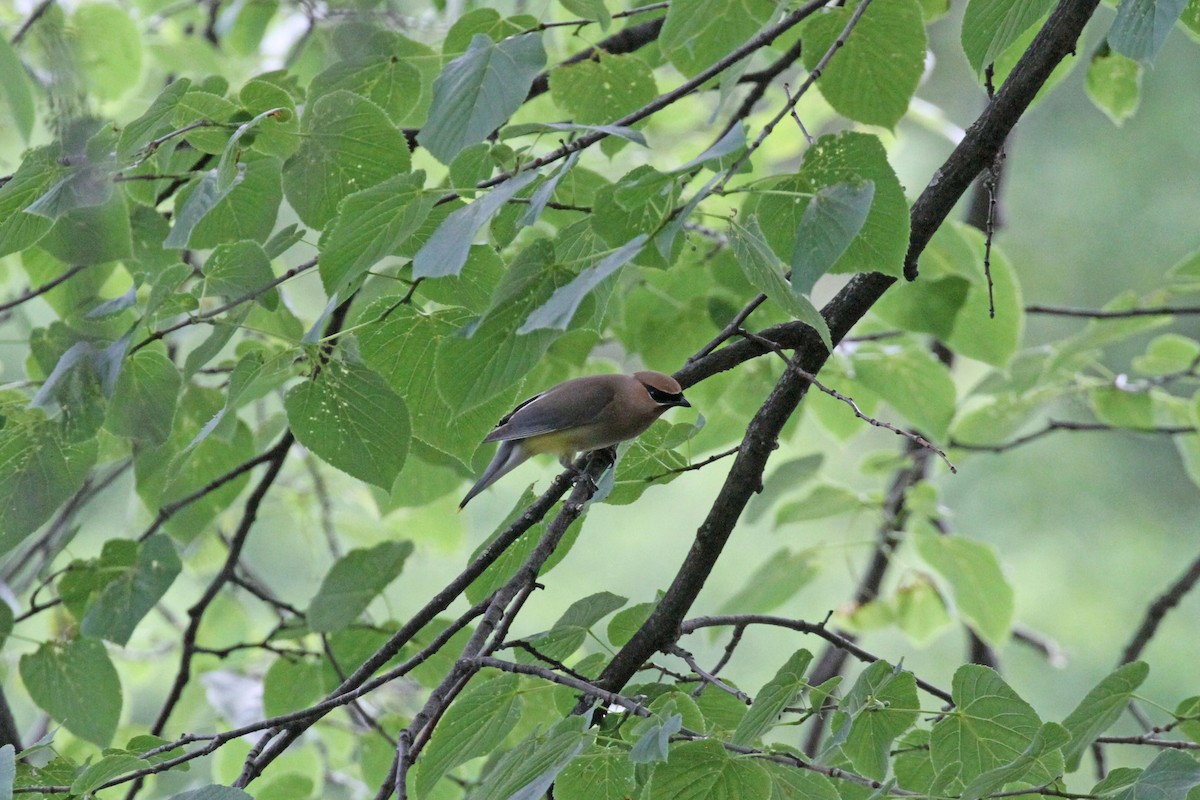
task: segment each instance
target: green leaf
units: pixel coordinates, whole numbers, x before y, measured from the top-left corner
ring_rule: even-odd
[[[870,180],[857,184],[842,183],[825,187],[816,192],[809,202],[797,228],[791,261],[792,270],[791,285],[794,294],[807,295],[812,289],[817,280],[833,266],[860,232],[868,214],[874,195],[874,184]]]
[[[1067,730],[1056,723],[1050,722],[1042,725],[1036,732],[1027,748],[1015,760],[979,775],[963,791],[961,800],[977,800],[990,796],[1008,784],[1023,780],[1048,754],[1063,747],[1072,738]]]
[[[762,688],[755,697],[752,705],[737,727],[732,738],[733,743],[747,745],[754,743],[775,726],[783,709],[789,706],[807,685],[804,675],[812,660],[812,653],[802,649],[793,653],[773,677]]]
[[[256,141],[259,137],[255,128],[264,127],[273,121],[285,121],[295,128],[295,115],[294,104],[286,93],[279,89],[281,95],[280,100],[284,105],[269,108],[258,113],[250,119],[238,125],[221,151],[217,166],[218,180],[217,187],[226,190],[240,174],[239,160],[245,149],[242,145],[242,141]],[[285,156],[295,148],[286,148]]]
[[[1092,789],[1091,794],[1100,797],[1110,796],[1132,785],[1144,770],[1140,768],[1115,767]]]
[[[221,44],[239,55],[253,55],[257,52],[269,25],[279,10],[279,0],[259,0],[255,2],[232,6],[221,13],[219,25],[222,31]]]
[[[1117,10],[1117,15],[1107,35],[1107,41],[1114,51],[1140,62],[1153,63],[1167,36],[1183,12],[1188,0],[1121,0]]]
[[[827,324],[820,313],[809,299],[794,292],[784,277],[778,257],[771,251],[755,216],[751,216],[744,227],[732,221],[729,236],[735,257],[746,278],[752,285],[793,318],[810,326],[819,334],[826,347],[832,350],[833,346]]]
[[[381,108],[365,98],[347,91],[339,90],[319,98],[307,107],[301,121],[301,147],[283,166],[283,191],[289,202],[306,225],[318,229],[323,228],[334,216],[341,201],[353,193],[375,186],[398,174],[410,172],[411,162],[407,141]]]
[[[239,789],[223,785],[210,785],[203,787],[183,792],[172,796],[169,800],[253,800],[252,796]]]
[[[489,675],[485,673],[474,678],[469,686],[451,705],[435,729],[417,764],[412,788],[416,797],[427,797],[438,781],[453,768],[473,758],[492,753],[503,741],[519,717],[522,704],[518,675],[513,674]]]
[[[1143,374],[1156,377],[1183,372],[1190,369],[1193,363],[1200,358],[1200,343],[1190,337],[1168,332],[1156,337],[1148,344],[1144,355],[1135,357],[1132,362],[1133,368]]]
[[[960,409],[953,428],[952,437],[956,443],[977,445],[1001,443],[1028,424],[1037,410],[1063,393],[1062,388],[1048,387],[1028,394],[1016,394],[1009,392],[988,396],[976,396],[967,398]]]
[[[527,637],[527,641],[542,655],[558,661],[563,661],[573,654],[584,642],[591,627],[604,617],[625,605],[628,599],[606,592],[600,592],[574,602],[549,631]],[[518,660],[537,663],[540,659],[521,650]]]
[[[538,800],[544,797],[559,774],[584,748],[593,742],[595,736],[587,731],[588,720],[581,716],[568,716],[542,735],[532,734],[498,760],[487,773],[487,777],[477,790],[469,795],[470,800]]]
[[[939,774],[946,770],[965,786],[986,772],[1016,761],[1030,744],[1041,725],[1036,713],[991,669],[976,665],[964,665],[956,671],[952,684],[952,692],[955,708],[933,726],[930,745],[933,767]]]
[[[1176,718],[1180,720],[1178,727],[1180,731],[1190,738],[1193,742],[1200,743],[1200,696],[1185,699],[1177,707],[1175,713]]]
[[[773,762],[763,759],[761,763],[767,771],[771,780],[771,800],[840,800],[840,796],[830,779],[819,773]]]
[[[470,47],[476,34],[483,34],[495,42],[499,42],[508,37],[520,34],[532,26],[524,23],[521,17],[504,18],[495,8],[484,6],[465,13],[456,21],[447,33],[441,51],[447,56],[463,54]]]
[[[480,406],[504,392],[514,390],[560,334],[554,331],[542,330],[519,336],[514,333],[533,310],[546,302],[556,289],[569,282],[573,275],[558,259],[550,242],[540,239],[534,241],[517,255],[496,290],[492,305],[468,337],[456,336],[443,339],[438,348],[436,366],[437,388],[450,408],[466,411]]]
[[[429,215],[437,199],[423,192],[424,172],[397,175],[376,186],[351,194],[339,203],[337,214],[321,235],[319,271],[328,296],[346,297],[346,290],[382,259],[395,253],[396,249],[418,231]]]
[[[390,541],[368,548],[352,550],[337,561],[325,576],[317,593],[310,603],[306,616],[309,626],[314,630],[327,633],[343,629],[357,620],[374,598],[399,576],[406,560],[413,550],[413,544],[408,541]]]
[[[1053,6],[1053,0],[969,0],[964,15],[962,29],[962,46],[969,62],[976,74],[981,76],[988,65],[994,63],[1023,33],[1047,14]]]
[[[64,263],[75,264],[100,264],[128,258],[132,253],[132,240],[129,213],[124,196],[115,192],[107,201],[99,205],[75,208],[59,217],[53,226],[37,244]]]
[[[397,393],[404,397],[415,436],[423,442],[457,459],[466,467],[471,467],[471,457],[479,447],[479,441],[511,407],[514,397],[502,395],[465,415],[446,414],[446,402],[437,388],[435,378],[435,356],[445,340],[455,335],[470,318],[463,309],[447,308],[421,314],[408,305],[396,305],[400,297],[386,297],[368,307],[364,313],[364,319],[377,319],[359,330],[359,340],[364,361],[383,376]],[[377,318],[394,305],[395,309],[382,320]]]
[[[876,661],[865,669],[840,704],[831,724],[833,744],[841,747],[859,773],[881,781],[888,773],[892,741],[915,723],[920,708],[913,674],[882,661]]]
[[[411,436],[408,413],[405,403],[378,374],[361,365],[330,360],[316,377],[294,387],[285,396],[284,404],[289,423],[298,441],[329,464],[359,479],[389,491],[403,465]]]
[[[1088,399],[1094,413],[1099,421],[1118,427],[1147,428],[1154,426],[1153,399],[1149,392],[1131,390],[1115,387],[1102,387],[1088,392]]]
[[[944,437],[955,412],[956,388],[947,368],[925,349],[909,347],[899,351],[870,348],[855,352],[852,358],[852,370],[855,381],[884,400],[922,433],[935,439]]]
[[[675,449],[688,437],[696,432],[697,427],[685,424],[672,425],[661,420],[654,423],[621,454],[617,463],[610,494],[602,498],[605,503],[623,505],[635,502],[652,484],[647,478],[658,476],[655,482],[660,485],[675,479],[680,473],[671,471],[687,466],[687,459]]]
[[[259,243],[252,241],[240,241],[218,245],[213,251],[205,263],[203,271],[206,279],[206,289],[212,293],[235,299],[254,295],[257,302],[270,311],[277,310],[279,301],[279,293],[274,287],[264,290],[276,279],[268,255]]]
[[[35,108],[29,79],[23,64],[5,36],[0,41],[0,85],[7,100],[7,105],[17,130],[23,141],[28,142],[32,131],[35,117]]]
[[[875,191],[870,210],[859,234],[829,271],[835,273],[874,271],[898,277],[902,275],[909,237],[908,205],[902,186],[888,162],[885,149],[877,137],[863,133],[852,132],[823,136],[808,150],[798,174],[779,179],[763,187],[769,190],[751,197],[743,211],[743,215],[756,214],[769,246],[789,263],[795,247],[795,232],[813,195],[823,188],[843,183],[858,184],[869,181],[874,184]]]
[[[1149,667],[1141,661],[1123,665],[1105,678],[1085,696],[1078,706],[1063,721],[1063,726],[1070,735],[1070,743],[1064,747],[1063,752],[1067,771],[1072,772],[1078,769],[1082,756],[1091,746],[1095,739],[1116,722],[1128,706],[1137,688],[1143,683],[1149,672]]]
[[[46,419],[38,412],[18,416],[8,411],[0,440],[0,526],[0,553],[6,553],[42,524],[65,501],[81,486],[97,457],[97,442],[93,439],[77,442],[65,441],[57,423]]]
[[[71,793],[84,797],[112,779],[148,766],[148,762],[129,753],[118,752],[108,754],[82,771],[76,779],[71,783]]]
[[[657,605],[657,602],[648,602],[633,605],[616,613],[610,621],[606,629],[606,635],[610,644],[616,647],[620,647],[627,643],[644,623]]]
[[[565,330],[571,321],[585,297],[605,280],[635,257],[641,250],[648,238],[646,234],[640,234],[606,256],[594,265],[583,270],[570,282],[554,291],[545,304],[535,309],[517,330],[518,336],[543,329]]]
[[[248,240],[263,242],[271,236],[282,199],[280,170],[282,162],[277,158],[247,156],[238,165],[246,167],[230,192],[216,192],[217,176],[215,170],[207,172],[202,181],[182,190],[176,201],[176,223],[164,247],[188,247],[194,249],[211,249],[222,243]]]
[[[904,585],[898,588],[891,602],[894,613],[895,624],[916,643],[923,646],[929,643],[949,625],[951,621],[943,598],[927,577],[921,575],[910,580]]]
[[[123,364],[107,412],[105,428],[114,434],[160,444],[168,438],[172,429],[182,380],[174,364],[160,352],[149,349],[143,349],[129,357]]]
[[[949,584],[959,614],[984,640],[993,645],[1002,645],[1010,635],[1014,612],[1014,597],[1012,588],[1003,575],[995,549],[987,544],[956,536],[946,536],[925,530],[914,531],[916,548],[921,557]]]
[[[771,789],[771,780],[766,771],[756,760],[742,756],[734,756],[727,752],[719,741],[702,740],[679,744],[671,747],[669,760],[655,768],[649,785],[643,794],[646,800],[754,800],[768,797]]]
[[[619,748],[594,744],[578,755],[559,775],[555,784],[556,794],[576,800],[625,800],[633,795],[636,787],[634,766],[625,751]]]
[[[394,52],[383,55],[350,59],[332,65],[313,78],[308,90],[310,100],[344,89],[368,99],[384,110],[395,124],[403,124],[408,116],[417,108],[422,99],[422,92],[426,92],[425,103],[428,103],[428,87],[422,87],[422,75],[419,68]]]
[[[1191,790],[1200,785],[1200,763],[1192,756],[1185,752],[1177,750],[1166,750],[1158,754],[1129,788],[1115,796],[1115,800],[1156,800],[1160,798],[1185,798]]]
[[[660,714],[643,721],[639,721],[636,727],[632,729],[628,735],[634,740],[628,754],[630,761],[635,764],[648,764],[665,762],[668,758],[670,738],[682,729],[682,715],[678,713],[670,713],[664,715]]]
[[[549,83],[552,100],[576,123],[587,125],[608,123],[616,120],[654,100],[658,91],[653,72],[647,63],[635,55],[614,55],[600,51],[599,57],[557,67],[550,72]]]
[[[324,679],[325,665],[314,659],[295,656],[280,656],[271,665],[263,678],[262,702],[264,715],[273,716],[285,714],[305,708],[322,699],[325,693]]]
[[[416,254],[413,259],[412,269],[414,278],[458,275],[466,261],[470,251],[470,247],[478,231],[492,219],[514,195],[538,177],[537,172],[524,172],[506,180],[475,201],[450,213]]]
[[[117,99],[140,85],[143,54],[142,38],[137,26],[123,8],[110,3],[89,3],[78,7],[72,16],[71,23],[78,61],[78,71],[95,95],[105,100]]]
[[[792,552],[789,548],[783,547],[771,554],[749,577],[742,588],[720,606],[718,614],[741,613],[769,613],[784,604],[813,579],[819,570],[811,551]]]
[[[85,636],[103,638],[122,646],[126,645],[137,625],[154,607],[166,593],[182,569],[182,565],[174,545],[168,537],[156,534],[137,545],[136,561],[131,564],[106,563],[107,543],[99,567],[111,575],[100,596],[89,604],[87,611],[80,624],[80,632]]]
[[[510,117],[525,100],[533,81],[546,65],[546,55],[540,34],[525,34],[494,42],[484,34],[475,34],[467,52],[447,64],[434,83],[433,101],[426,124],[421,129],[418,140],[435,158],[448,166],[463,148],[483,140]]]
[[[916,0],[898,0],[869,6],[822,73],[816,85],[832,107],[840,113],[859,122],[893,128],[905,114],[925,67],[926,35],[920,7]],[[852,4],[816,16],[804,28],[803,58],[806,69],[813,71],[829,49],[834,46],[855,10]]]
[[[287,90],[265,78],[254,78],[247,82],[238,93],[239,101],[248,113],[255,115],[252,121],[258,129],[252,137],[247,137],[247,147],[269,156],[288,158],[300,147],[299,130],[299,116],[296,109],[296,101]],[[267,0],[261,0],[253,6],[267,6]],[[228,145],[222,159],[232,152]]]
[[[694,76],[749,39],[768,21],[775,10],[775,5],[767,0],[675,0],[669,7],[658,41],[664,56],[687,77]]]
[[[599,24],[602,30],[607,31],[611,24],[612,18],[603,0],[560,0],[563,7],[582,18],[596,20]]]
[[[960,224],[952,229],[975,256],[972,260],[972,272],[964,276],[970,281],[962,306],[953,318],[953,327],[944,341],[955,353],[999,367],[1006,367],[1016,353],[1022,342],[1025,318],[1024,305],[1015,270],[1000,248],[993,247],[991,254],[992,295],[990,300],[981,255],[984,250],[984,233]],[[994,303],[995,315],[990,314],[989,302]],[[905,287],[914,285],[922,281],[905,282]]]
[[[753,522],[759,519],[776,501],[790,492],[801,487],[817,475],[824,460],[824,454],[814,453],[790,460],[776,466],[764,482],[762,490],[753,498],[747,511],[747,521]]]
[[[213,88],[211,84],[205,84],[186,93],[180,100],[172,117],[172,124],[180,129],[189,128],[183,135],[183,140],[201,152],[217,156],[222,153],[231,135],[233,121],[239,114],[238,106],[224,95],[226,82],[220,81],[221,85],[213,91],[206,91],[206,88]]]
[[[670,219],[679,197],[679,179],[672,174],[659,172],[651,167],[643,165],[624,175],[619,182],[602,188],[597,193],[593,203],[592,226],[609,245],[615,247],[628,241],[639,233],[654,234]],[[657,252],[646,250],[648,256]]]
[[[785,504],[777,511],[774,523],[776,527],[789,523],[809,521],[826,517],[859,510],[869,505],[867,498],[849,489],[833,485],[824,484],[815,486],[803,499]]]
[[[19,667],[20,675],[33,701],[74,734],[101,747],[107,747],[115,733],[121,712],[122,698],[119,678],[103,644],[97,639],[77,638],[64,644],[45,642],[34,652],[21,656]]]
[[[1114,124],[1120,125],[1135,113],[1139,105],[1143,69],[1141,63],[1103,46],[1094,53],[1089,64],[1085,81],[1085,88],[1089,97],[1098,108],[1105,113]]]
[[[0,256],[26,249],[43,237],[53,225],[52,221],[40,215],[28,213],[25,209],[43,195],[60,172],[60,168],[57,164],[58,148],[49,146],[35,149],[26,154],[20,165],[9,181],[0,187]]]
[[[171,232],[163,243],[163,247],[169,249],[181,249],[188,246],[194,229],[244,178],[245,172],[240,170],[236,177],[222,185],[218,171],[213,169],[204,173],[201,179],[186,196],[181,195],[177,203],[177,208]]]

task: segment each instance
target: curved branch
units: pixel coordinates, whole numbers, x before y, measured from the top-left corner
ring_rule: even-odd
[[[761,482],[769,455],[776,448],[778,435],[807,390],[808,383],[793,370],[787,370],[754,418],[725,482],[668,591],[644,624],[608,664],[597,683],[605,689],[620,690],[654,652],[674,641],[683,620],[716,563],[745,506]],[[978,174],[988,168],[1006,137],[1057,64],[1070,53],[1099,0],[1061,0],[999,92],[927,186],[910,212],[912,225],[905,275],[915,279],[917,260],[935,232]],[[897,279],[877,273],[855,275],[822,311],[836,344]],[[804,329],[790,332],[810,340],[796,358],[805,370],[817,374],[829,355],[823,346],[817,346],[815,334]],[[717,358],[730,359],[736,344],[686,366],[676,376],[685,387],[709,370],[720,371]],[[743,347],[765,348],[763,344],[748,344]]]
[[[752,624],[759,624],[785,628],[802,633],[815,635],[824,639],[834,647],[844,651],[865,663],[874,663],[880,659],[857,645],[852,638],[837,633],[827,628],[824,622],[818,624],[782,617],[763,614],[741,614],[698,617],[684,622],[679,627],[680,634],[685,635],[706,627],[727,626],[742,628]],[[926,692],[948,703],[953,701],[950,693],[914,676],[916,684]]]

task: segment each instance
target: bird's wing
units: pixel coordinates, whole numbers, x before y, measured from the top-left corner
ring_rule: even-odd
[[[599,384],[584,392],[580,392],[567,408],[562,403],[546,402],[554,399],[562,387],[556,387],[524,401],[500,421],[495,429],[485,438],[484,442],[517,440],[579,426],[581,422],[594,420],[615,397],[616,389],[608,384]]]

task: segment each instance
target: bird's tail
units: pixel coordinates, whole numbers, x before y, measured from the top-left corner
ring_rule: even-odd
[[[459,504],[460,512],[469,501],[493,483],[529,458],[530,454],[525,449],[520,442],[502,441],[495,456],[482,475]]]

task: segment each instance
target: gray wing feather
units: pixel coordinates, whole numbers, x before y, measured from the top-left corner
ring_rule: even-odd
[[[483,441],[487,442],[517,440],[578,426],[582,420],[594,420],[613,399],[616,393],[614,388],[605,384],[601,384],[581,394],[581,398],[572,402],[568,408],[562,404],[544,401],[554,398],[563,387],[557,387],[525,401],[501,420],[499,424]]]

